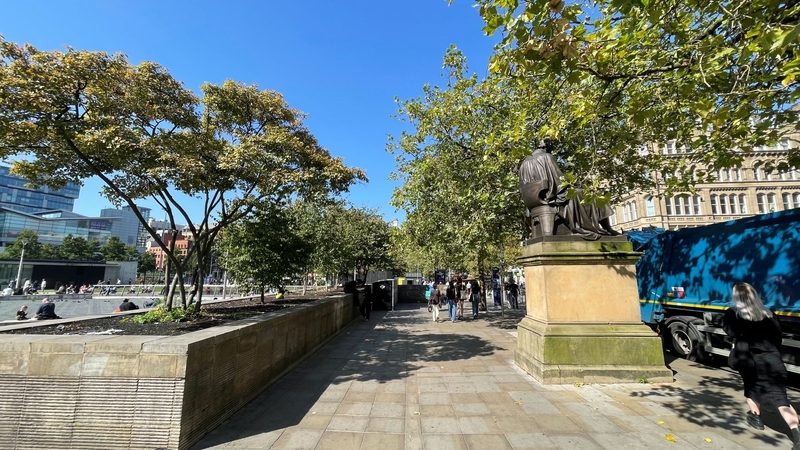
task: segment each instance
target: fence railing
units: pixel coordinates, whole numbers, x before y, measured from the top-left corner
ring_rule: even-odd
[[[106,296],[159,297],[167,295],[169,286],[164,284],[134,284],[130,285],[125,284],[121,285],[97,285],[85,293],[95,296]],[[249,294],[255,295],[260,294],[239,285],[229,285],[225,286],[218,284],[203,285],[203,298],[213,297],[222,298],[224,293],[224,298],[239,296],[245,296]],[[301,285],[283,286],[287,292],[302,292],[303,286]],[[305,290],[312,292],[325,289],[325,286],[307,286]],[[274,290],[269,293],[274,294]]]

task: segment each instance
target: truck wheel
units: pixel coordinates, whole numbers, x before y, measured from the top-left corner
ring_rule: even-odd
[[[696,354],[696,350],[698,343],[695,333],[691,331],[688,324],[680,320],[676,320],[669,323],[668,327],[672,351],[680,358],[692,359],[692,355]]]

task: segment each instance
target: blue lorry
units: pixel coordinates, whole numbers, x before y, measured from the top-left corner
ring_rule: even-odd
[[[748,282],[759,292],[766,306],[774,311],[780,320],[784,337],[782,355],[790,371],[800,374],[800,208],[695,228],[664,232],[651,239],[637,265],[637,275],[642,319],[663,337],[666,345],[678,356],[693,360],[698,360],[714,355],[726,356],[731,346],[730,341],[722,330],[722,315],[731,302],[731,287],[737,282]]]

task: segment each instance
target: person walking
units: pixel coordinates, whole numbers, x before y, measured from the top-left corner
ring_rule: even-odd
[[[779,351],[782,340],[780,325],[772,311],[765,307],[755,289],[747,283],[736,283],[732,290],[732,306],[724,314],[723,328],[726,334],[736,339],[729,360],[732,367],[740,373],[744,387],[744,394],[749,410],[746,416],[746,421],[749,426],[759,430],[765,429],[760,414],[762,404],[766,402],[775,406],[790,429],[793,445],[792,450],[800,450],[800,431],[798,427],[798,415],[789,401],[786,388],[788,373]]]
[[[432,320],[438,323],[439,319],[439,314],[440,292],[438,289],[433,289],[430,293],[428,303],[428,308],[432,315]]]
[[[470,299],[472,303],[472,309],[473,319],[477,319],[478,315],[480,300],[480,286],[477,280],[472,280],[470,286]]]
[[[455,281],[451,281],[448,286],[446,292],[446,300],[448,305],[449,317],[450,321],[454,323],[456,322],[456,304],[457,300],[456,293],[456,286]]]
[[[43,294],[46,293],[46,289],[47,283],[45,278],[43,278],[41,282],[41,290]]]
[[[509,293],[509,300],[510,304],[513,309],[519,309],[518,299],[519,291],[519,287],[514,281],[512,277],[507,284],[507,289]]]
[[[457,318],[463,320],[464,300],[464,292],[462,279],[459,277],[456,282],[456,290],[457,308],[458,306],[457,312]]]

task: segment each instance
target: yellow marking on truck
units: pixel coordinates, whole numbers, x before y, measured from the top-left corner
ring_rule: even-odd
[[[676,302],[663,302],[658,300],[644,299],[640,299],[640,303],[646,304],[647,303],[658,303],[669,306],[690,307],[705,309],[718,310],[727,310],[729,306],[708,305],[696,304],[688,304]],[[782,316],[796,317],[800,317],[800,312],[776,311],[775,314]]]

